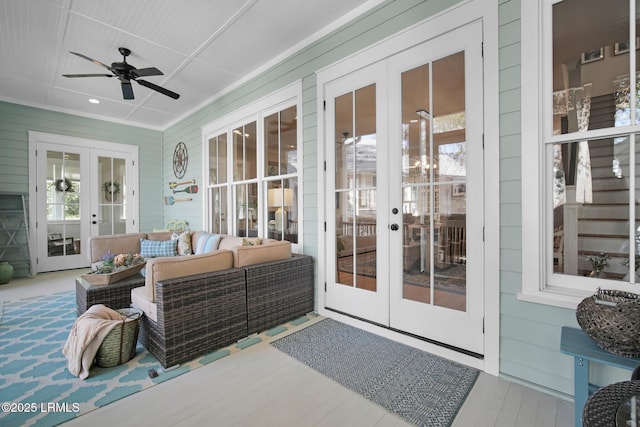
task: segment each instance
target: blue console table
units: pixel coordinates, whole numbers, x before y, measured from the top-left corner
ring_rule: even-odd
[[[594,362],[625,369],[632,370],[636,368],[640,363],[640,359],[635,359],[618,356],[601,349],[599,346],[580,329],[566,327],[562,327],[560,348],[562,353],[567,354],[574,357],[574,388],[575,410],[575,427],[582,427],[582,415],[583,409],[589,396],[594,391],[599,387],[591,385],[589,381],[589,363]]]

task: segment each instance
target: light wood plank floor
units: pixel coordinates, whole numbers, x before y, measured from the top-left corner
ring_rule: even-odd
[[[228,426],[403,426],[408,425],[401,419],[264,343],[260,343],[196,370],[84,415],[64,425],[69,426],[137,426],[145,425],[164,426],[198,426],[205,425]],[[454,427],[566,427],[573,426],[573,403],[565,401],[502,379],[482,373],[453,423]],[[7,285],[0,285],[0,302],[74,289],[74,279],[80,271],[41,274],[35,279],[15,279]]]

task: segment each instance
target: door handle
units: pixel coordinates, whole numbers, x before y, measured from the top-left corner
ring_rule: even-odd
[[[393,225],[392,223],[390,227],[392,231],[397,231],[399,228],[398,224],[394,223]]]

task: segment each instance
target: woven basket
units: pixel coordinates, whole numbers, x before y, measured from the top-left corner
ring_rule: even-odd
[[[595,341],[598,346],[604,350],[620,356],[634,358],[640,357],[640,295],[621,291],[599,289],[594,295],[585,299],[578,305],[576,313],[577,321],[584,332]]]
[[[583,409],[583,416],[582,418],[584,427],[606,427],[628,425],[629,415],[631,411],[628,400],[633,396],[637,396],[640,392],[640,380],[620,382],[603,387],[597,390],[594,394],[590,396]]]
[[[116,311],[124,316],[121,323],[113,328],[105,338],[102,343],[96,355],[95,365],[105,368],[116,366],[126,362],[135,357],[139,325],[139,320],[142,315],[142,311],[134,308],[117,309]]]

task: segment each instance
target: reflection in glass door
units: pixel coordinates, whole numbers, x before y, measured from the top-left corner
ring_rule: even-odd
[[[335,139],[336,143],[335,158],[336,242],[337,283],[374,292],[377,290],[376,235],[377,222],[376,203],[377,151],[376,124],[375,85],[370,85],[339,96],[335,100]]]
[[[127,183],[126,162],[124,158],[102,156],[98,156],[98,176],[100,177],[96,185],[99,187],[95,193],[99,195],[98,202],[98,211],[97,218],[94,214],[93,224],[98,226],[97,231],[97,235],[102,235],[121,234],[126,233],[127,211],[126,195],[127,193]]]
[[[459,52],[447,57],[402,73],[402,208],[404,229],[403,244],[403,298],[462,311],[466,310],[466,152],[464,52]]]
[[[80,153],[46,150],[46,239],[47,257],[62,257],[70,255],[80,254],[82,250],[81,241],[81,216],[80,201],[83,196],[80,175]]]

